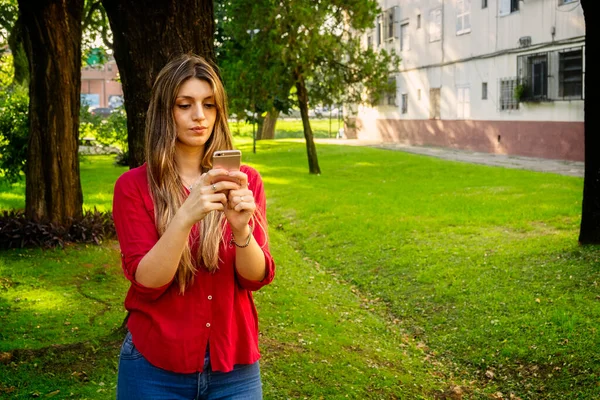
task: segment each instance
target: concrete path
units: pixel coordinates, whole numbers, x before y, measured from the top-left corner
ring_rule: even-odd
[[[414,146],[398,143],[383,143],[375,141],[371,141],[354,139],[315,139],[316,143],[346,145],[365,146],[384,149],[400,151],[436,157],[448,160],[503,167],[553,173],[564,175],[580,177],[584,177],[584,163],[582,162],[537,158],[520,156],[496,154],[485,153],[454,149],[425,146]]]

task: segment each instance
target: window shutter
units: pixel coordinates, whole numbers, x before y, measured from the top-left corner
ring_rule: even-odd
[[[511,0],[499,0],[499,15],[501,16],[510,14],[511,4]]]
[[[442,13],[441,9],[435,9],[430,11],[429,18],[429,37],[430,35],[429,41],[431,42],[436,41],[441,39],[442,31]]]
[[[399,31],[400,31],[399,27],[399,23],[400,11],[398,6],[394,6],[393,8],[394,22],[394,38],[399,38]]]

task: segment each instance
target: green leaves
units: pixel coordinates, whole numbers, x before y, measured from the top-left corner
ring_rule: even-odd
[[[373,93],[396,89],[388,84],[388,74],[398,68],[399,58],[384,51],[378,53],[363,47],[361,39],[365,32],[372,27],[378,11],[377,1],[367,0],[336,0],[281,2],[269,0],[231,0],[216,2],[218,58],[231,102],[232,111],[239,115],[250,109],[256,108],[260,112],[273,106],[283,111],[292,104],[290,90],[295,84],[294,71],[307,82],[311,104],[338,104],[344,102],[362,103],[366,92]]]
[[[10,183],[18,182],[21,178],[21,173],[24,172],[26,160],[29,125],[28,115],[29,101],[27,90],[18,85],[7,88],[0,88],[0,175]]]
[[[127,133],[127,117],[123,107],[119,107],[112,112],[108,117],[97,126],[96,138],[98,142],[104,145],[115,145],[121,149],[124,153],[128,151]]]

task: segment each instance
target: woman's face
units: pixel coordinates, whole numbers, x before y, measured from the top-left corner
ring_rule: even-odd
[[[178,146],[181,146],[194,148],[203,147],[212,134],[217,114],[217,109],[213,91],[209,83],[206,81],[195,78],[191,78],[182,84],[176,98],[173,112],[176,128]]]

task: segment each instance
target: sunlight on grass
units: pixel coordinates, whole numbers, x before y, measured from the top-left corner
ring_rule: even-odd
[[[367,162],[361,161],[363,162],[359,162],[355,163],[355,166],[358,167],[375,167],[379,165],[379,164],[372,162]]]
[[[10,294],[5,296],[5,300],[10,302],[11,300],[22,312],[35,311],[46,311],[59,309],[66,306],[73,294],[68,294],[67,292],[59,293],[53,290],[47,290],[40,288],[24,288],[20,287],[16,290],[12,290]]]
[[[20,195],[15,193],[0,193],[0,200],[5,200],[3,199],[10,200],[20,200],[24,201],[24,195]]]
[[[274,177],[267,177],[269,178],[264,178],[263,181],[265,184],[284,185],[288,185],[293,183],[293,181],[289,179],[280,178]]]
[[[21,190],[13,192],[4,192],[0,193],[0,210],[21,209],[25,208],[25,197],[24,192],[23,194]]]
[[[85,210],[92,210],[95,208],[100,211],[112,211],[112,204],[113,192],[107,192],[105,193],[96,193],[92,195],[84,195],[84,204],[83,206]]]
[[[275,139],[296,138],[304,138],[302,121],[299,119],[279,119],[276,124],[275,129]],[[339,124],[336,119],[332,120],[330,133],[330,123],[328,118],[311,118],[310,123],[314,138],[329,138],[335,136],[340,127],[343,127],[343,123]],[[252,124],[241,121],[230,121],[230,127],[232,134],[236,137],[247,137],[252,138]]]

